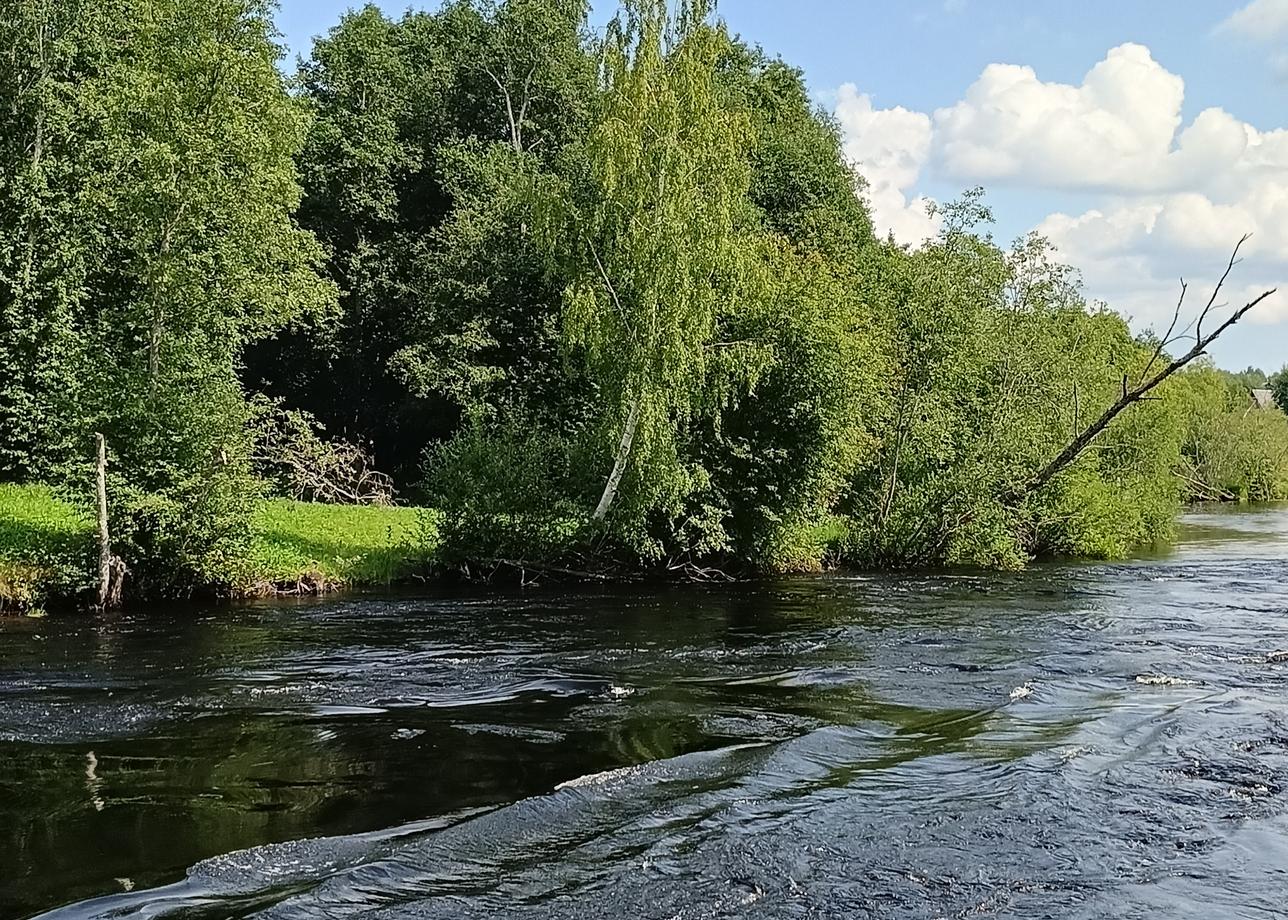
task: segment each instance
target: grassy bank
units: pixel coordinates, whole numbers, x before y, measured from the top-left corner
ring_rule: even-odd
[[[429,568],[437,542],[437,514],[418,508],[335,506],[276,499],[263,501],[253,516],[251,546],[243,570],[227,577],[232,593],[239,596],[308,593],[386,586],[410,580]],[[95,546],[93,518],[44,486],[0,485],[0,611],[10,612],[43,608],[46,603],[71,600],[92,587]]]
[[[73,596],[89,586],[92,567],[94,523],[88,515],[56,496],[52,490],[41,486],[19,486],[0,484],[0,612],[38,608],[49,597]]]
[[[385,586],[405,581],[427,570],[437,544],[437,514],[418,508],[321,505],[277,499],[263,502],[252,519],[251,577],[238,593],[255,596],[279,593],[316,593],[335,589]]]

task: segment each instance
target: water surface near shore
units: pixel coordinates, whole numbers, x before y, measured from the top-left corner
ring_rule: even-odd
[[[1176,551],[1118,565],[1044,565],[1019,574],[840,576],[732,586],[587,589],[429,597],[368,598],[0,622],[0,917],[24,917],[61,907],[57,917],[848,917],[1279,917],[1288,898],[1288,664],[1272,654],[1288,648],[1288,509],[1203,510],[1187,515]]]

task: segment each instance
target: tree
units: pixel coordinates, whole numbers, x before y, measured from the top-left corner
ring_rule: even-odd
[[[0,478],[43,477],[72,454],[77,394],[80,388],[78,327],[86,300],[87,279],[97,257],[98,233],[93,223],[82,219],[84,190],[93,180],[97,166],[87,154],[84,120],[79,117],[86,60],[77,52],[85,46],[89,19],[81,3],[50,0],[24,0],[5,4],[0,14],[0,45],[8,51],[0,56]]]
[[[853,559],[884,565],[954,563],[1014,567],[1042,550],[1117,555],[1159,534],[1177,499],[1172,469],[1179,451],[1180,428],[1168,403],[1151,403],[1139,419],[1113,427],[1099,449],[1084,458],[1075,476],[1029,504],[1001,502],[998,497],[1026,482],[1119,396],[1122,374],[1139,374],[1150,356],[1118,315],[1085,303],[1075,273],[1055,258],[1047,241],[1030,235],[1004,252],[979,230],[991,216],[978,192],[944,208],[940,238],[913,253],[882,245],[880,258],[865,275],[869,290],[892,320],[893,400],[871,428],[885,434],[870,460],[859,465],[845,504],[851,523],[849,550]]]
[[[1269,383],[1269,378],[1267,374],[1259,368],[1249,366],[1242,371],[1231,375],[1247,390],[1262,388],[1266,387]]]
[[[671,19],[663,0],[631,0],[609,29],[604,49],[602,98],[596,120],[586,141],[589,181],[569,207],[575,273],[566,293],[565,326],[568,343],[583,352],[598,390],[606,429],[614,431],[611,464],[593,518],[603,520],[612,507],[628,470],[634,463],[639,497],[644,504],[683,487],[675,434],[698,409],[709,392],[708,372],[718,351],[733,344],[712,341],[718,314],[736,275],[749,174],[743,151],[748,131],[746,117],[721,105],[715,66],[729,44],[724,31],[709,24],[710,4],[704,0],[685,0]]]
[[[1184,412],[1185,438],[1176,472],[1191,501],[1275,501],[1288,495],[1288,417],[1281,411],[1250,411],[1247,387],[1234,375],[1216,368],[1208,362],[1198,362],[1175,377]]]
[[[1249,237],[1245,236],[1237,244],[1225,271],[1216,285],[1210,298],[1190,325],[1181,330],[1176,329],[1184,304],[1187,288],[1184,283],[1172,322],[1134,384],[1129,384],[1129,375],[1123,375],[1121,396],[1072,440],[1063,450],[1017,490],[1008,494],[1007,500],[1015,500],[1039,490],[1079,457],[1118,416],[1132,406],[1139,403],[1170,377],[1206,353],[1213,342],[1262,302],[1275,294],[1275,288],[1264,292],[1237,309],[1214,329],[1204,333],[1202,326],[1215,306],[1226,281],[1238,261],[1239,250]],[[1167,361],[1164,354],[1166,348],[1185,339],[1192,332],[1194,345],[1174,359]]]
[[[829,550],[820,537],[859,465],[869,462],[878,442],[878,421],[887,413],[893,363],[888,335],[865,300],[861,271],[846,260],[835,260],[774,233],[759,239],[755,260],[749,259],[745,271],[756,276],[755,290],[762,293],[720,319],[720,339],[755,343],[763,358],[754,380],[730,390],[718,411],[703,415],[693,449],[710,481],[706,503],[722,510],[721,529],[729,533],[728,553],[767,571],[818,570]]]
[[[103,136],[101,155],[109,167],[94,192],[107,205],[114,248],[90,322],[98,399],[86,401],[117,454],[115,498],[127,521],[123,532],[160,588],[213,581],[225,576],[246,538],[255,484],[249,469],[248,410],[236,374],[245,347],[304,314],[326,311],[333,303],[333,289],[318,276],[322,250],[293,220],[301,193],[293,164],[307,128],[307,111],[289,93],[278,68],[270,4],[259,0],[123,0],[106,38],[126,52],[105,60],[87,90]]]
[[[1268,384],[1272,391],[1276,405],[1281,411],[1288,412],[1288,366],[1286,366],[1269,378]]]
[[[802,71],[737,42],[730,46],[720,64],[720,87],[732,109],[748,112],[751,127],[749,195],[765,229],[801,245],[820,250],[833,259],[852,262],[874,239],[866,204],[857,192],[863,182],[844,154],[839,128],[831,115],[813,104]]]
[[[583,77],[588,75],[581,31],[588,11],[588,0],[510,0],[484,9],[490,24],[477,65],[498,90],[489,107],[499,111],[496,121],[505,125],[508,140],[514,151],[520,154],[553,143],[556,147],[571,126],[580,126],[586,113]]]
[[[341,313],[325,323],[299,325],[288,334],[254,348],[248,356],[247,383],[312,412],[331,430],[371,442],[377,462],[405,488],[418,483],[426,445],[450,438],[472,414],[515,390],[507,382],[527,373],[530,341],[559,304],[544,276],[546,257],[534,251],[532,216],[523,205],[532,177],[554,171],[569,142],[582,138],[595,89],[593,56],[583,47],[586,10],[584,0],[454,0],[435,13],[413,12],[393,21],[372,5],[344,16],[301,65],[304,91],[316,114],[300,164],[306,192],[300,219],[328,246],[328,271],[341,290]]]
[[[64,5],[29,0],[2,22],[16,42],[8,58],[6,115],[17,129],[4,154],[28,158],[0,194],[16,232],[0,250],[0,303],[5,305],[0,357],[22,400],[5,397],[0,428],[27,428],[10,457],[43,456],[40,473],[86,494],[95,432],[103,432],[109,445],[114,529],[131,567],[165,591],[224,578],[248,532],[249,501],[257,489],[246,462],[248,409],[235,373],[245,346],[305,312],[326,310],[333,292],[316,274],[322,251],[292,218],[300,196],[293,160],[306,130],[307,112],[290,94],[278,68],[270,4],[256,0],[107,0]]]

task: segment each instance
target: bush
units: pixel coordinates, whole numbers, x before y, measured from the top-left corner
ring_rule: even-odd
[[[1200,367],[1185,373],[1178,381],[1179,393],[1186,415],[1186,431],[1177,472],[1184,485],[1187,497],[1194,501],[1271,501],[1288,497],[1288,416],[1278,408],[1255,408],[1251,404],[1247,389],[1231,375],[1211,367]]]
[[[114,550],[129,568],[125,591],[132,596],[180,597],[198,593],[226,593],[246,575],[251,514],[264,491],[251,466],[250,410],[238,382],[224,367],[194,359],[177,369],[162,371],[154,397],[105,407],[102,427],[108,443],[108,498]],[[146,379],[136,385],[146,389]]]
[[[574,471],[585,468],[577,461],[578,448],[565,438],[537,427],[518,424],[487,425],[478,422],[430,454],[426,487],[432,503],[442,510],[441,560],[454,565],[502,560],[538,563],[557,561],[590,544],[595,531],[586,512],[590,499],[577,496]]]

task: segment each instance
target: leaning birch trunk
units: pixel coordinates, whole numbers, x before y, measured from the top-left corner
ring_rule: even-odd
[[[97,489],[99,552],[98,573],[99,577],[98,598],[98,608],[105,608],[112,594],[112,584],[114,568],[114,561],[111,549],[106,488],[106,441],[103,434],[99,433],[96,435],[97,447]]]
[[[633,402],[619,445],[613,469],[607,481],[602,495],[593,517],[597,521],[604,520],[614,501],[628,464],[638,424],[641,407],[641,401],[638,396]]]

